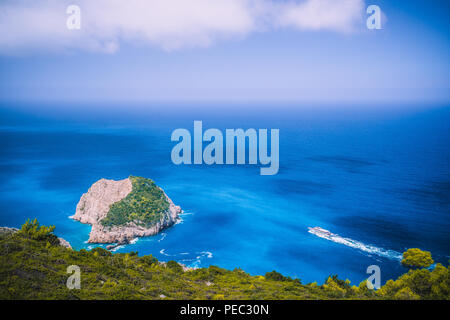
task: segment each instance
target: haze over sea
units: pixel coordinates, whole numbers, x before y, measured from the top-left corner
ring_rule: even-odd
[[[0,111],[0,226],[19,227],[28,218],[37,218],[43,224],[56,226],[55,233],[69,241],[75,249],[95,247],[86,242],[91,227],[70,219],[82,194],[96,181],[102,178],[121,179],[134,175],[151,178],[185,211],[179,224],[153,237],[141,238],[133,244],[120,247],[117,252],[138,251],[140,255],[152,254],[162,261],[176,260],[189,266],[205,267],[213,264],[228,269],[240,268],[252,274],[262,274],[273,270],[301,279],[304,283],[316,281],[322,283],[331,273],[350,280],[356,285],[367,277],[366,270],[369,265],[380,265],[382,282],[406,272],[396,255],[408,248],[415,247],[430,251],[437,262],[448,262],[450,250],[450,130],[449,126],[450,110],[447,106],[385,106],[351,107],[276,105],[196,105],[110,106],[91,108],[87,105],[60,108],[56,105],[26,105],[2,104]],[[280,129],[280,170],[276,176],[260,176],[260,165],[173,165],[169,154],[175,143],[169,140],[173,129],[185,128],[193,132],[193,120],[202,120],[204,130],[209,128]],[[308,232],[308,227],[318,226],[342,237],[332,242]]]

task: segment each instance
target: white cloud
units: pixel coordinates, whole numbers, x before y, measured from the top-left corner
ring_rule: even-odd
[[[254,32],[263,32],[278,28],[292,28],[300,30],[327,30],[339,32],[347,32],[353,30],[364,14],[364,0],[247,0],[39,0],[35,1],[19,0],[8,0],[0,2],[0,52],[22,52],[30,50],[46,50],[79,49],[93,51],[114,52],[124,43],[129,42],[157,46],[167,50],[172,50],[187,47],[206,46],[223,39],[246,36]],[[81,30],[67,30],[66,25],[66,7],[76,3],[81,9]]]
[[[302,30],[321,30],[325,29],[342,32],[348,32],[354,29],[356,23],[360,23],[362,19],[361,13],[364,9],[364,2],[355,0],[310,0],[299,3],[288,3],[280,17],[280,24],[286,26],[292,26]]]

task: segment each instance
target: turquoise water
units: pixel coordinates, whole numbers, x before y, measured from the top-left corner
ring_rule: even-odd
[[[328,275],[336,274],[357,284],[367,277],[366,270],[369,265],[378,264],[381,268],[383,282],[404,272],[397,255],[410,246],[430,250],[437,261],[445,262],[449,259],[450,151],[449,108],[443,107],[339,108],[299,108],[295,106],[237,106],[225,108],[216,104],[203,109],[190,106],[158,106],[151,111],[144,111],[143,106],[118,106],[101,109],[75,105],[63,111],[57,106],[25,106],[3,105],[0,111],[0,225],[18,227],[28,218],[37,217],[41,223],[55,225],[57,234],[70,242],[74,248],[93,248],[86,242],[91,227],[69,219],[74,213],[78,199],[99,178],[122,179],[132,174],[154,179],[184,211],[180,223],[158,235],[139,239],[135,243],[119,248],[118,252],[137,251],[141,254],[152,254],[162,261],[173,259],[190,266],[216,265],[230,269],[239,267],[252,274],[261,274],[274,270],[310,282],[323,282]],[[171,163],[170,152],[175,143],[170,141],[171,132],[178,127],[193,130],[193,120],[202,120],[204,128],[269,128],[280,128],[280,172],[274,176],[260,176],[259,165],[226,166],[188,165],[177,166]],[[320,227],[340,236],[331,240],[308,233],[308,227]]]

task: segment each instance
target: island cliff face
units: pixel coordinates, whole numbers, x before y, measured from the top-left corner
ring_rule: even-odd
[[[168,203],[168,210],[161,215],[160,219],[150,226],[146,226],[139,223],[139,221],[131,221],[121,225],[104,226],[100,221],[107,216],[111,206],[127,197],[133,190],[132,180],[128,178],[120,181],[102,179],[93,184],[90,188],[87,193],[83,194],[77,206],[75,215],[71,218],[75,220],[92,225],[88,241],[90,243],[127,243],[134,238],[154,235],[162,230],[171,226],[177,221],[178,216],[181,212],[181,208],[175,205],[172,201],[159,187]]]

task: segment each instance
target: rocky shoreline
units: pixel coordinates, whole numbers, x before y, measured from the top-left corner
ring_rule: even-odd
[[[132,222],[122,226],[117,226],[109,227],[103,226],[100,222],[107,215],[112,204],[121,200],[127,196],[132,190],[132,181],[128,178],[120,181],[102,179],[94,183],[89,189],[87,193],[83,194],[77,206],[75,215],[71,217],[73,219],[93,226],[89,235],[88,243],[113,243],[117,244],[108,246],[109,249],[121,244],[126,244],[137,237],[142,237],[154,235],[176,223],[179,215],[182,211],[180,207],[175,205],[169,197],[164,193],[165,197],[169,204],[169,208],[160,220],[153,226],[149,228],[144,227]]]

